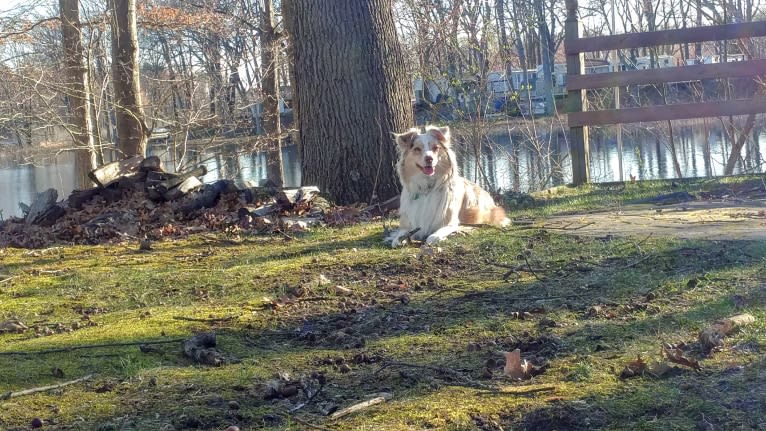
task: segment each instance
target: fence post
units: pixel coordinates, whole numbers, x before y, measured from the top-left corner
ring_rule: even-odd
[[[574,185],[581,185],[590,181],[589,162],[589,135],[587,126],[570,127],[570,150],[573,181]],[[578,0],[566,0],[567,17],[565,24],[565,45],[569,42],[581,38],[582,26],[577,16]],[[568,91],[567,104],[567,113],[587,111],[586,89]],[[567,74],[571,76],[584,74],[584,54],[579,52],[566,55],[567,61]]]

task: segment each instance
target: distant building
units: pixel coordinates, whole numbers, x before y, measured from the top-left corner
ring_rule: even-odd
[[[631,70],[646,70],[652,68],[652,60],[650,56],[643,56],[636,58],[634,63],[624,63],[619,66],[622,71]],[[659,68],[676,67],[676,58],[670,55],[658,55],[655,59],[655,68]]]
[[[717,55],[706,56],[701,59],[701,64],[712,64],[719,63],[723,62],[724,55],[715,54]],[[745,54],[727,54],[726,58],[727,62],[736,62],[745,61]]]

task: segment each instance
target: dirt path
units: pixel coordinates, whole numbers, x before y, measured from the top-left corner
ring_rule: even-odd
[[[536,227],[576,234],[597,236],[620,235],[642,236],[651,233],[658,235],[689,239],[730,240],[766,240],[766,200],[752,200],[722,201],[698,201],[669,205],[633,204],[602,212],[550,217],[535,223]]]

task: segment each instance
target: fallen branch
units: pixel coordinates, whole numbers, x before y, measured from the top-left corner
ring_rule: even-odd
[[[303,408],[312,402],[316,397],[322,390],[324,387],[324,385],[320,385],[315,392],[308,397],[305,402],[301,403],[294,407],[288,410],[291,414]]]
[[[360,411],[370,407],[384,402],[392,398],[392,395],[389,393],[381,393],[380,396],[375,397],[366,401],[361,402],[348,407],[333,413],[330,417],[331,420],[336,420],[343,417]]]
[[[11,276],[1,280],[0,279],[0,284],[2,284],[10,281],[16,278],[18,278],[18,276]]]
[[[526,395],[541,392],[545,392],[557,390],[556,386],[550,385],[548,386],[544,386],[526,389],[522,389],[509,391],[505,390],[491,391],[478,392],[476,396],[499,395]]]
[[[238,315],[229,316],[217,318],[198,318],[182,316],[173,316],[174,321],[175,320],[189,321],[198,322],[213,323],[230,321],[238,318]]]
[[[16,392],[8,392],[4,394],[0,395],[0,400],[6,400],[12,398],[28,395],[40,392],[45,392],[51,390],[56,389],[75,384],[88,380],[93,377],[92,373],[81,378],[57,384],[53,385],[46,386],[27,389]]]
[[[462,382],[465,386],[494,391],[496,388],[473,380],[459,372],[448,368],[431,366],[427,365],[413,364],[402,362],[386,362],[377,370],[373,373],[376,375],[383,370],[390,367],[404,367],[424,369],[436,372],[436,373],[448,375],[453,378]]]
[[[119,343],[106,343],[100,344],[80,345],[60,348],[32,351],[4,351],[0,352],[0,356],[8,356],[15,355],[28,356],[42,354],[66,352],[75,350],[90,349],[109,347],[116,347],[133,346],[159,344],[166,344],[182,342],[187,339],[182,338],[173,339],[157,341],[125,342]]]
[[[631,268],[632,267],[648,259],[653,256],[650,254],[633,262],[629,264],[624,266],[623,269]]]

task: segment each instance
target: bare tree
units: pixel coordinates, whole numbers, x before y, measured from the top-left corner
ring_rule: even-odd
[[[90,89],[88,81],[88,71],[83,62],[83,49],[81,35],[79,0],[59,0],[61,21],[64,69],[66,78],[64,87],[67,97],[72,124],[69,129],[72,135],[76,150],[76,175],[78,187],[84,188],[91,183],[87,175],[95,166],[90,99]]]
[[[120,149],[126,156],[139,155],[144,155],[150,131],[147,125],[141,96],[140,73],[138,57],[139,52],[136,17],[136,0],[109,0],[112,23],[112,69],[117,128]]]
[[[391,0],[370,0],[363,2],[355,0],[290,0],[283,4],[287,28],[294,46],[293,55],[295,78],[294,99],[299,103],[299,133],[304,183],[318,185],[340,204],[370,200],[376,195],[382,200],[398,194],[398,182],[394,174],[395,150],[391,134],[411,127],[410,82],[406,75],[403,57],[394,26]]]
[[[279,77],[279,66],[280,34],[275,27],[274,19],[273,0],[264,0],[264,6],[261,29],[261,56],[263,71],[262,89],[264,130],[267,144],[266,152],[267,178],[280,188],[284,183],[284,179],[282,167],[281,140],[281,127],[279,103],[280,92]]]

